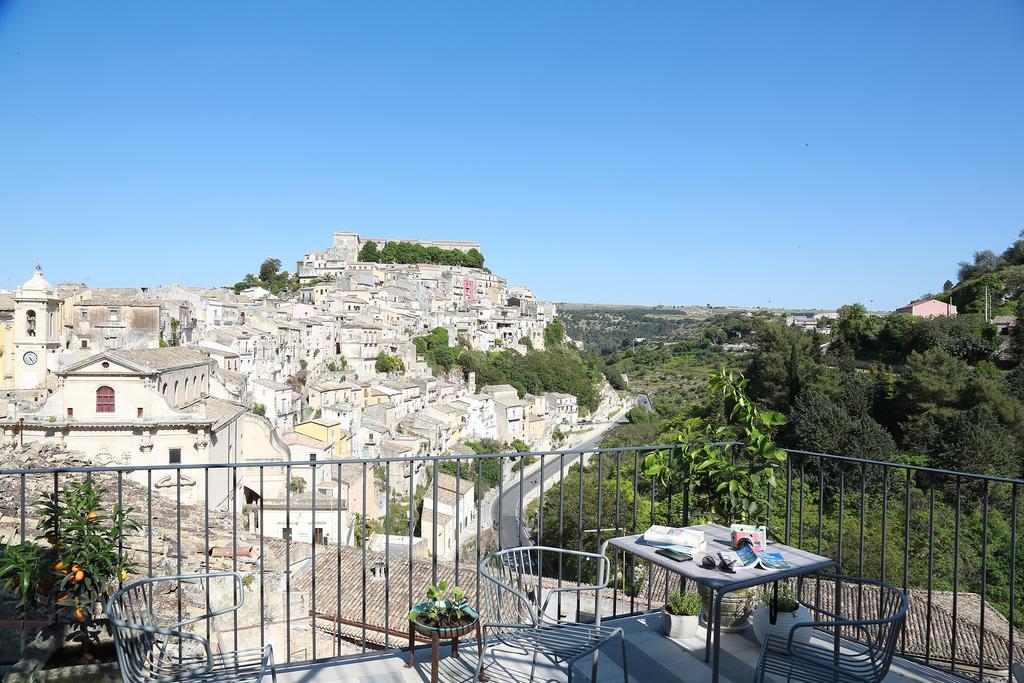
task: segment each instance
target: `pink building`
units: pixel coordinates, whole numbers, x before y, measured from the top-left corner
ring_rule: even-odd
[[[940,301],[933,299],[926,299],[913,302],[903,307],[896,309],[895,313],[900,314],[909,314],[917,317],[928,318],[939,316],[954,316],[958,313],[956,306],[949,303]]]

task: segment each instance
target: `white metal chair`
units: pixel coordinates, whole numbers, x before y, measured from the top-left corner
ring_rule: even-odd
[[[829,574],[800,577],[797,590],[797,599],[810,610],[814,620],[793,624],[786,640],[769,635],[763,643],[754,675],[755,683],[763,682],[768,675],[781,677],[788,681],[804,681],[811,683],[822,681],[853,682],[880,682],[888,672],[909,605],[908,597],[898,588],[875,580]],[[799,629],[813,629],[831,634],[815,643],[803,644],[794,641],[794,633]]]
[[[495,640],[507,646],[532,654],[530,681],[535,677],[537,654],[542,654],[556,664],[566,663],[568,682],[572,683],[575,663],[590,654],[595,657],[593,670],[596,676],[598,650],[602,645],[615,638],[619,638],[622,660],[623,680],[628,683],[627,660],[624,636],[621,628],[574,622],[564,622],[547,614],[548,605],[553,597],[566,593],[595,592],[595,606],[598,591],[607,587],[609,562],[607,558],[599,554],[540,546],[525,546],[498,551],[485,557],[480,564],[479,571],[487,582],[487,609],[481,618],[488,620],[482,624],[483,639],[475,680],[486,681],[485,658],[488,648],[488,631],[492,633]],[[565,585],[559,588],[541,589],[541,576],[545,556],[575,563],[594,563],[593,572],[588,568],[587,576],[596,576],[595,583],[586,585]]]
[[[241,575],[236,572],[222,572],[144,579],[127,585],[113,595],[105,608],[112,628],[123,683],[168,683],[172,681],[195,681],[210,682],[252,680],[259,683],[268,672],[276,683],[272,649],[269,644],[262,648],[214,654],[208,640],[197,633],[185,631],[182,627],[236,611],[242,606],[244,598]],[[180,583],[219,577],[233,577],[237,601],[229,607],[178,621],[162,616],[154,607],[153,596],[174,586],[180,588]]]

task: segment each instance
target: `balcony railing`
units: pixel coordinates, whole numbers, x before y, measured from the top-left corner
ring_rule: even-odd
[[[278,661],[287,665],[327,660],[372,649],[404,647],[407,642],[406,616],[431,584],[443,579],[466,588],[470,601],[479,603],[480,579],[476,569],[484,554],[498,547],[534,543],[594,551],[609,536],[643,532],[648,523],[682,525],[696,521],[689,486],[674,492],[642,474],[644,456],[671,445],[511,454],[392,457],[305,462],[254,462],[107,467],[39,467],[0,470],[0,533],[8,543],[36,536],[32,501],[88,477],[107,488],[109,501],[134,509],[143,531],[120,542],[119,552],[136,558],[140,577],[230,569],[244,573],[248,608],[207,629],[224,650],[273,642]],[[1024,661],[1017,588],[1023,560],[1018,550],[1020,480],[791,450],[763,517],[775,539],[837,559],[845,573],[881,579],[907,591],[912,603],[898,653],[927,665],[975,677],[1008,675],[1011,662]],[[612,589],[602,605],[559,605],[559,612],[582,618],[599,608],[610,617],[656,609],[662,605],[672,582],[662,573],[615,556]],[[541,583],[551,588],[583,580],[581,568],[559,565],[532,568]],[[182,614],[208,605],[213,586],[205,591],[178,591],[166,607]],[[22,646],[34,634],[29,626],[47,620],[45,608],[21,615],[4,608]],[[335,495],[321,492],[327,470]],[[211,511],[204,501],[223,501]],[[9,659],[18,648],[3,648]]]

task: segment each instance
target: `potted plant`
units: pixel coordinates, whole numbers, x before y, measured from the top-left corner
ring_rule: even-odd
[[[798,601],[791,587],[786,583],[779,583],[778,588],[776,621],[772,625],[770,617],[770,604],[772,599],[770,589],[764,591],[762,598],[763,604],[754,612],[752,620],[754,632],[758,641],[763,644],[768,636],[774,636],[771,649],[785,651],[791,627],[797,623],[812,621],[809,610]],[[801,628],[794,633],[794,643],[809,644],[812,634],[812,628]]]
[[[698,623],[698,618],[701,608],[701,598],[695,593],[674,591],[668,595],[668,600],[663,609],[663,633],[670,638],[679,639],[691,637],[695,635]]]
[[[410,611],[409,618],[416,632],[431,638],[435,633],[439,639],[449,639],[461,637],[473,629],[479,618],[477,611],[468,604],[464,590],[457,586],[450,587],[443,581],[428,588],[426,596],[427,600],[417,605]]]
[[[741,589],[724,594],[721,603],[721,632],[741,632],[750,626],[749,619],[758,601],[757,592],[753,589]],[[702,584],[698,586],[698,592],[700,596],[702,605],[702,616],[706,624],[712,608],[710,588]]]
[[[110,596],[134,568],[134,562],[118,553],[119,538],[142,528],[128,517],[131,511],[102,501],[107,490],[89,480],[67,486],[62,492],[42,496],[33,504],[39,520],[37,541],[7,546],[0,561],[0,580],[4,588],[15,593],[18,607],[26,613],[34,612],[51,618],[51,625],[43,629],[5,680],[104,680],[107,673],[112,681],[118,679],[113,643],[102,610]],[[52,668],[52,659],[67,663],[61,668]]]

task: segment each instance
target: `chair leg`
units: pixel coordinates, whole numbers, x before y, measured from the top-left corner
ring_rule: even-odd
[[[532,659],[529,681],[533,681],[535,674],[536,663],[537,657],[537,651],[538,650],[534,649]]]
[[[619,636],[621,648],[623,677],[624,683],[628,683],[628,669],[626,648],[624,634],[621,630]]]

